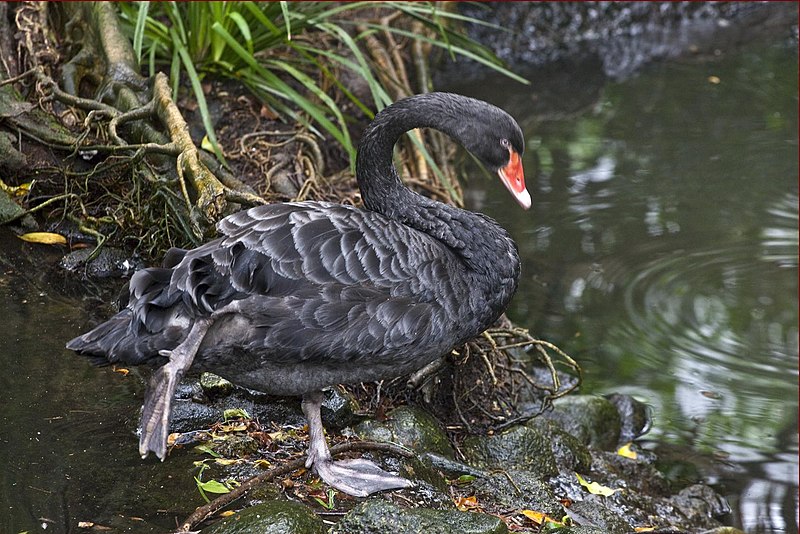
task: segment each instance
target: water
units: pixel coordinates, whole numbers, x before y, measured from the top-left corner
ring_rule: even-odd
[[[606,83],[593,73],[551,73],[527,91],[501,79],[453,89],[497,102],[522,120],[527,138],[526,170],[535,206],[527,213],[510,206],[506,191],[477,179],[470,184],[469,203],[490,213],[512,231],[521,246],[525,275],[510,314],[517,323],[564,348],[582,363],[586,392],[628,392],[655,407],[656,421],[649,438],[663,442],[659,452],[703,460],[703,473],[727,495],[736,512],[729,520],[749,532],[797,533],[798,308],[797,265],[798,243],[797,54],[780,45],[746,49],[708,62],[672,63],[651,67],[630,82]],[[86,285],[48,274],[60,252],[22,242],[0,227],[0,388],[0,533],[79,532],[78,521],[91,521],[119,532],[166,532],[203,502],[196,489],[191,454],[173,456],[165,463],[138,458],[135,432],[143,391],[141,377],[99,370],[63,348],[64,342],[111,312],[111,305],[81,304]]]
[[[143,393],[142,379],[134,373],[127,376],[91,367],[86,361],[63,348],[66,341],[86,329],[90,312],[82,305],[78,294],[87,292],[87,284],[52,274],[62,253],[20,241],[5,228],[0,228],[0,336],[0,396],[0,533],[88,532],[78,527],[81,521],[93,522],[116,532],[166,532],[203,502],[194,485],[191,456],[179,455],[170,459],[168,467],[155,460],[143,461],[137,455],[135,434]],[[108,316],[110,307],[91,303],[99,315]]]
[[[474,179],[467,191],[468,203],[496,218],[513,233],[520,246],[524,269],[520,290],[509,312],[512,319],[569,352],[584,367],[584,392],[626,392],[654,406],[656,419],[649,438],[660,442],[664,456],[697,455],[707,479],[727,495],[735,511],[729,521],[749,532],[797,532],[798,430],[798,60],[796,51],[780,43],[764,43],[709,59],[668,63],[649,67],[632,80],[613,84],[592,78],[592,73],[543,73],[528,89],[500,79],[449,89],[489,100],[508,110],[522,122],[528,148],[523,161],[534,206],[529,213],[511,208],[504,189]]]

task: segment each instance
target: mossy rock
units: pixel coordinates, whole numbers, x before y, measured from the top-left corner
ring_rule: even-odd
[[[603,397],[587,395],[573,395],[557,400],[552,411],[541,416],[546,419],[552,420],[559,424],[564,430],[586,445],[602,450],[614,450],[619,442],[621,427],[621,421],[619,413],[614,405]]]
[[[396,443],[410,448],[420,452],[433,452],[449,458],[453,458],[454,452],[446,435],[435,418],[427,412],[418,408],[407,406],[400,406],[388,414],[385,421],[367,420],[358,425],[355,430],[362,439],[375,441]]]
[[[200,375],[199,383],[203,391],[208,397],[213,398],[225,396],[231,393],[234,387],[231,382],[213,373],[205,372]]]
[[[435,510],[424,508],[403,508],[391,502],[378,498],[372,498],[358,505],[349,512],[330,530],[330,534],[368,534],[381,533],[404,534],[507,534],[508,530],[504,522],[497,517],[491,515],[453,510]]]
[[[601,498],[595,495],[591,495],[581,501],[573,501],[569,509],[571,513],[578,515],[577,516],[590,519],[594,527],[598,528],[600,532],[607,534],[628,534],[634,530],[628,522],[618,512],[607,507]]]
[[[469,464],[482,468],[519,469],[531,471],[541,478],[559,474],[549,437],[538,429],[525,426],[515,426],[501,433],[490,436],[474,436],[466,438],[462,445],[462,451]]]
[[[325,528],[322,519],[306,506],[299,503],[288,501],[270,501],[247,508],[207,529],[202,530],[204,534],[324,534]]]
[[[520,509],[535,510],[546,514],[551,517],[559,519],[565,515],[563,506],[548,484],[529,471],[510,469],[501,473],[492,473],[485,477],[477,478],[469,490],[479,496],[479,502],[487,502],[492,501],[507,509]]]
[[[25,210],[18,205],[5,191],[0,190],[0,224],[4,224],[25,215]]]
[[[559,424],[554,421],[540,418],[536,418],[527,422],[525,426],[543,432],[550,440],[552,452],[561,471],[574,471],[585,472],[591,467],[592,457],[588,448],[578,439],[564,430]]]

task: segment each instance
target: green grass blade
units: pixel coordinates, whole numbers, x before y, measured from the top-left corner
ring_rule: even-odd
[[[140,63],[142,56],[141,54],[149,7],[149,1],[145,1],[139,3],[133,41],[134,51],[135,56]]]
[[[279,2],[285,23],[286,33],[286,39],[289,41],[293,40],[292,39],[291,24],[289,10],[287,1],[281,1]]]
[[[315,122],[328,132],[344,147],[350,157],[351,161],[355,161],[355,150],[347,135],[338,128],[327,118],[322,110],[300,94],[273,73],[259,64],[218,22],[211,26],[213,30],[220,33],[234,52],[236,52],[259,77],[263,79],[265,86],[274,89],[296,104],[309,114]]]

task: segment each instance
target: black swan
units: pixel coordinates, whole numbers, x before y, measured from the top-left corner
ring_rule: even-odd
[[[340,383],[358,383],[402,375],[418,369],[480,333],[502,314],[516,289],[521,266],[516,246],[507,232],[489,217],[433,201],[404,187],[392,162],[394,144],[405,131],[423,127],[438,129],[462,144],[499,177],[523,208],[531,206],[520,160],[525,141],[518,125],[505,111],[482,101],[448,93],[430,93],[402,99],[378,113],[363,135],[358,151],[356,173],[365,209],[325,202],[281,203],[256,207],[228,216],[217,224],[220,237],[193,250],[170,249],[162,267],[137,271],[130,280],[127,306],[108,321],[67,343],[67,348],[87,356],[96,364],[148,364],[157,368],[150,378],[144,403],[139,451],[143,458],[151,451],[164,460],[171,402],[176,386],[188,368],[211,371],[238,385],[276,395],[301,395],[310,435],[307,464],[328,484],[355,497],[411,484],[365,460],[331,461],[320,416],[321,389]]]

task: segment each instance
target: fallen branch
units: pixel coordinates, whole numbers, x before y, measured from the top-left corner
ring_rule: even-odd
[[[175,533],[190,533],[192,528],[232,502],[242,497],[245,493],[259,485],[272,480],[278,477],[292,472],[305,466],[306,455],[251,478],[229,492],[198,508],[188,517],[184,521]],[[333,457],[346,452],[357,451],[380,451],[392,453],[406,458],[413,457],[413,453],[407,449],[390,443],[364,442],[352,442],[331,447],[330,452]]]

